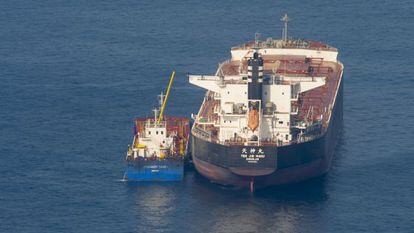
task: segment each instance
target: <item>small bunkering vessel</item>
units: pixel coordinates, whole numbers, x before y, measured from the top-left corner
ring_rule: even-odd
[[[290,39],[287,35],[288,16],[282,18],[285,24],[281,39],[269,38],[265,40],[256,40],[231,48],[231,59],[220,64],[215,75],[189,75],[189,82],[208,90],[204,98],[191,130],[191,148],[193,162],[197,171],[212,181],[220,184],[246,187],[253,191],[255,187],[263,187],[302,181],[326,173],[330,167],[338,137],[342,128],[343,114],[343,64],[337,60],[338,50],[325,44],[308,40]]]
[[[170,90],[174,77],[175,71],[171,76],[166,95],[159,95],[159,107],[154,109],[154,117],[136,118],[134,124],[134,136],[132,144],[128,146],[128,150],[126,158],[127,168],[123,178],[129,181],[178,181],[183,179],[184,171],[184,160],[187,153],[187,149],[189,132],[189,118],[168,116],[162,116],[168,99]]]

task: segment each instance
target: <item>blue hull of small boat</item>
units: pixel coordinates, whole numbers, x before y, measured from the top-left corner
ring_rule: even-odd
[[[179,181],[183,179],[184,173],[184,165],[183,160],[171,160],[165,159],[167,160],[155,161],[129,161],[128,166],[126,170],[125,177],[128,181]]]

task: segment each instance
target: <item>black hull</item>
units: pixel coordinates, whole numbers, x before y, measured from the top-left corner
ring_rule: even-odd
[[[191,135],[192,151],[193,162],[197,171],[202,175],[218,184],[231,185],[242,187],[248,187],[253,179],[255,187],[263,187],[298,182],[325,174],[329,170],[338,138],[342,129],[343,117],[343,82],[341,78],[341,83],[337,95],[333,111],[328,128],[323,135],[311,141],[302,143],[279,147],[267,146],[255,147],[233,146],[230,147],[206,141],[196,136]],[[255,153],[244,155],[243,148],[248,151],[255,148]],[[262,156],[256,152],[259,148],[262,152]]]

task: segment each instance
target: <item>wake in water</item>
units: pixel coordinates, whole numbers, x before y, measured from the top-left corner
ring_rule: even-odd
[[[126,182],[128,181],[126,177],[126,171],[123,175],[122,179],[118,179],[115,181]]]

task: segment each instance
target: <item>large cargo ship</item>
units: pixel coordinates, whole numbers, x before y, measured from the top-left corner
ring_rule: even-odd
[[[285,25],[281,39],[271,39],[261,40],[257,38],[253,41],[231,48],[231,59],[220,64],[215,75],[189,75],[189,82],[207,90],[206,94],[198,114],[194,116],[194,122],[191,132],[192,154],[193,162],[197,171],[212,181],[220,184],[246,187],[253,191],[255,187],[263,187],[302,181],[326,173],[330,167],[338,137],[342,128],[343,114],[343,64],[337,60],[338,50],[326,44],[308,40],[290,39],[287,35],[287,15],[284,16]]]
[[[189,132],[189,118],[169,116],[163,116],[164,111],[174,76],[174,71],[173,73],[165,96],[162,92],[159,96],[159,107],[154,109],[154,116],[150,117],[136,118],[134,124],[134,136],[132,144],[128,146],[128,150],[126,158],[127,168],[124,174],[124,179],[131,181],[178,181],[183,179],[184,171],[184,160],[187,153],[187,149]]]

